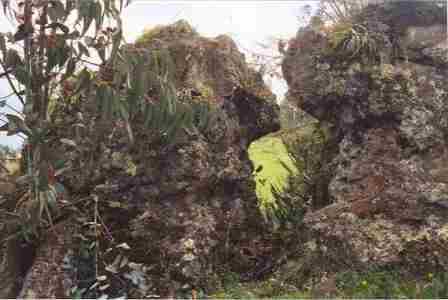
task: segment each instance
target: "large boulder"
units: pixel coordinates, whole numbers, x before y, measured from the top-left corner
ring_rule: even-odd
[[[96,254],[90,262],[96,266],[92,284],[98,276],[97,294],[83,294],[88,296],[103,295],[142,298],[154,293],[163,296],[173,296],[182,288],[187,291],[196,290],[208,291],[219,287],[220,271],[248,272],[257,265],[256,256],[265,231],[263,219],[258,209],[252,165],[247,150],[252,141],[279,128],[279,109],[259,75],[247,67],[244,57],[230,38],[223,36],[212,39],[201,37],[185,22],[179,22],[147,34],[134,45],[125,45],[130,49],[152,55],[152,51],[168,50],[173,62],[176,87],[180,101],[186,102],[202,101],[210,104],[210,117],[206,126],[181,129],[175,142],[154,138],[154,132],[137,118],[132,125],[135,138],[134,145],[127,145],[125,129],[112,122],[104,121],[92,126],[97,120],[91,113],[89,103],[65,104],[55,108],[52,118],[55,122],[49,149],[56,157],[65,159],[68,169],[58,177],[72,197],[64,200],[72,209],[69,215],[78,210],[77,217],[67,220],[67,215],[58,218],[54,229],[42,243],[30,268],[21,294],[33,297],[66,297],[61,288],[72,282],[71,292],[83,290],[91,273],[78,283],[73,278],[73,268],[79,275],[79,265],[61,267],[62,262],[67,266],[72,253],[94,249]],[[78,146],[59,143],[62,136],[73,137]],[[53,272],[47,272],[41,268],[50,258]],[[77,237],[74,241],[57,235],[65,235],[64,230]],[[43,281],[51,285],[47,293],[42,290]],[[86,237],[88,242],[99,238],[95,249],[90,242],[86,244]],[[92,220],[96,220],[101,226],[92,228]],[[79,219],[79,211],[84,211],[86,215]]]
[[[355,21],[356,27],[344,24],[328,28],[309,27],[301,29],[291,42],[283,64],[283,71],[289,86],[289,99],[305,111],[329,126],[339,148],[332,162],[334,173],[328,187],[330,205],[306,214],[303,232],[305,260],[298,264],[302,271],[333,272],[349,268],[365,269],[370,267],[399,266],[416,272],[448,270],[448,170],[446,166],[448,129],[446,120],[448,95],[447,83],[448,73],[447,57],[446,2],[427,2],[391,1],[379,6],[369,6]],[[356,38],[350,38],[352,29],[376,47],[357,48]]]

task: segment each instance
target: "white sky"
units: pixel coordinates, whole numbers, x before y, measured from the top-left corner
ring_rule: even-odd
[[[127,42],[131,42],[143,32],[144,28],[160,24],[168,24],[184,18],[201,34],[208,37],[212,37],[222,34],[228,34],[233,38],[242,52],[248,49],[258,52],[264,51],[257,44],[257,42],[265,42],[270,38],[289,38],[294,36],[300,24],[298,17],[303,6],[308,4],[315,5],[318,1],[240,1],[177,1],[133,0],[132,4],[124,10],[122,17],[125,35]],[[21,139],[17,137],[10,137],[0,134],[0,144],[6,144],[17,148],[21,143]],[[272,86],[273,91],[281,98],[286,89],[284,82],[273,79]],[[0,32],[7,32],[13,30],[6,18],[0,13]],[[0,79],[0,98],[10,93],[8,85],[4,79]],[[19,102],[15,99],[11,99],[8,104],[18,107]],[[0,108],[0,112],[11,112],[5,108]],[[4,124],[0,120],[0,125]]]

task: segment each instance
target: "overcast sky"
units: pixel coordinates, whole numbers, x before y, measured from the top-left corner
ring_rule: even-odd
[[[229,1],[175,1],[133,0],[132,4],[126,8],[123,14],[124,30],[127,42],[131,42],[142,33],[144,29],[160,24],[168,24],[184,18],[201,34],[208,37],[212,37],[222,34],[228,34],[235,40],[241,51],[246,52],[245,50],[262,51],[257,42],[265,42],[270,38],[290,38],[295,34],[300,24],[298,17],[303,6],[309,4],[314,6],[316,1]],[[21,144],[21,139],[17,137],[8,137],[0,133],[0,144],[4,144],[17,147]],[[281,98],[286,89],[285,83],[275,80],[271,83],[274,92]],[[14,31],[4,16],[0,14],[0,32]],[[0,79],[0,98],[10,93],[8,86],[4,79]],[[15,107],[20,107],[17,100],[12,99],[7,103]],[[11,112],[6,108],[0,108],[0,112]],[[4,124],[0,120],[0,125]]]

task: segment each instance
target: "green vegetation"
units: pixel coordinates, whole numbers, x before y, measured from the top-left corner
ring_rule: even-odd
[[[386,298],[406,298],[423,299],[448,298],[448,273],[437,274],[429,273],[421,278],[415,279],[408,279],[398,272],[391,270],[369,270],[371,271],[358,272],[350,271],[342,272],[330,277],[325,281],[308,288],[299,289],[291,285],[286,284],[274,278],[271,278],[263,281],[247,283],[241,283],[235,280],[225,283],[223,288],[217,292],[209,296],[214,299],[257,299],[261,298],[282,299],[331,298],[349,298],[353,299]]]
[[[281,299],[299,299],[310,298],[311,294],[308,292],[302,292],[293,286],[287,285],[280,281],[274,278],[267,279],[267,280],[244,283],[241,283],[237,275],[233,273],[228,273],[223,278],[223,287],[218,291],[209,295],[209,298],[214,299],[258,299],[262,298]]]
[[[286,147],[279,136],[266,136],[252,143],[249,149],[249,155],[254,164],[254,169],[260,171],[255,173],[257,195],[260,200],[260,204],[263,209],[270,203],[273,203],[274,199],[271,187],[272,186],[281,191],[286,187],[287,179],[290,173],[287,169],[295,170],[294,164],[289,155]]]
[[[328,134],[317,122],[308,122],[307,124],[297,128],[285,129],[262,138],[251,145],[249,149],[249,155],[254,164],[257,196],[265,216],[278,225],[291,222],[296,224],[300,222],[308,206],[317,207],[323,206],[327,202],[325,190],[327,176],[322,167],[322,163],[328,155],[326,145],[328,138]]]
[[[358,272],[349,272],[341,273],[336,276],[336,285],[338,289],[338,296],[346,298],[418,298],[423,299],[448,298],[448,273],[437,274],[429,273],[425,276],[417,280],[405,279],[397,272],[393,271],[380,271]]]

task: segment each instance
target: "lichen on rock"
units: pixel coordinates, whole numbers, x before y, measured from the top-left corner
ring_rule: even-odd
[[[388,53],[384,61],[382,54],[369,61],[345,52],[334,51],[331,33],[311,27],[301,29],[291,42],[283,64],[283,71],[289,86],[289,99],[317,119],[331,124],[333,137],[338,141],[338,152],[331,164],[336,168],[328,187],[332,203],[305,216],[305,230],[299,233],[314,239],[319,255],[315,256],[315,274],[325,271],[332,272],[353,268],[363,269],[374,266],[397,266],[409,270],[448,270],[447,260],[448,244],[444,234],[447,223],[445,197],[445,166],[441,163],[446,154],[447,134],[446,119],[448,92],[446,86],[448,49],[446,43],[446,2],[415,2],[396,1],[366,8],[354,22],[361,25],[372,36],[380,33],[383,42],[378,44],[379,52]],[[403,15],[397,23],[390,16]],[[437,12],[428,16],[427,11]],[[311,250],[307,257],[314,257]]]
[[[212,290],[219,287],[219,269],[228,269],[241,274],[249,271],[257,265],[252,256],[241,250],[262,241],[265,232],[264,221],[258,209],[251,163],[246,149],[253,140],[279,129],[279,107],[272,100],[272,94],[257,74],[248,67],[243,55],[229,37],[223,35],[213,39],[201,37],[186,22],[178,22],[173,25],[159,27],[148,33],[134,45],[125,45],[124,50],[142,55],[151,55],[152,51],[167,50],[172,60],[175,71],[171,73],[177,94],[176,103],[188,106],[199,102],[208,104],[207,119],[202,121],[196,113],[192,115],[192,123],[198,125],[179,129],[175,140],[169,141],[161,134],[155,134],[155,129],[145,125],[140,115],[131,121],[135,142],[128,145],[126,129],[118,123],[97,117],[96,103],[82,102],[55,105],[51,118],[57,120],[51,130],[50,147],[69,167],[58,177],[72,196],[64,201],[77,213],[85,212],[85,227],[96,240],[93,249],[96,254],[95,292],[110,295],[143,298],[151,294],[168,296],[185,286],[201,290]],[[67,297],[61,287],[72,274],[60,268],[61,261],[79,242],[61,240],[57,237],[44,238],[26,278],[24,295],[33,292],[35,297]],[[52,259],[54,274],[45,273],[42,268],[46,260]],[[61,135],[73,138],[77,147],[59,143]],[[59,220],[54,233],[63,235],[64,223]],[[156,96],[148,89],[148,97],[157,104]],[[75,226],[73,236],[85,236]],[[51,250],[51,240],[56,239],[57,250]],[[44,281],[50,285],[48,292],[41,289]],[[54,275],[61,272],[57,281]]]

